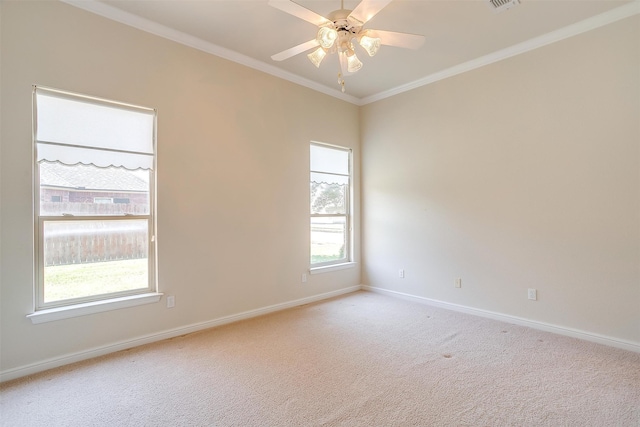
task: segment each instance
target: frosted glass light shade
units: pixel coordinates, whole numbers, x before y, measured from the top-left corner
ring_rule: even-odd
[[[378,51],[381,45],[381,39],[376,37],[372,37],[368,35],[364,35],[359,38],[359,43],[371,57],[375,55]]]
[[[357,57],[355,53],[354,52],[351,56],[347,55],[347,69],[349,73],[354,73],[361,69],[363,65],[362,63]]]
[[[328,27],[321,27],[317,34],[317,40],[322,48],[328,49],[332,47],[335,41],[338,37],[338,33],[335,29]]]
[[[318,49],[311,53],[307,55],[307,56],[312,63],[318,68],[319,68],[320,64],[326,55],[326,51],[321,47],[318,48]]]

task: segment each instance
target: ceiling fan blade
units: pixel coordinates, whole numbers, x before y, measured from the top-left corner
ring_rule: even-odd
[[[269,0],[268,5],[269,5],[287,13],[292,15],[318,26],[322,26],[331,23],[331,21],[312,11],[289,0]]]
[[[319,42],[315,39],[309,41],[293,47],[271,56],[272,59],[276,61],[281,61],[289,58],[304,52],[312,48],[319,46]]]
[[[386,45],[399,47],[413,49],[417,49],[422,46],[425,41],[425,36],[412,34],[395,32],[379,30],[373,30],[377,36],[381,39],[381,44]]]
[[[362,0],[351,13],[348,18],[353,18],[360,22],[364,24],[371,19],[381,10],[393,0]]]

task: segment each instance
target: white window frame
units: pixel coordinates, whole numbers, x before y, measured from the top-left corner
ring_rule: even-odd
[[[157,268],[156,257],[156,185],[155,172],[156,168],[157,110],[148,108],[39,86],[34,86],[32,98],[33,112],[33,131],[34,165],[33,181],[34,187],[34,234],[35,240],[34,263],[35,289],[34,313],[27,316],[35,323],[39,323],[126,307],[156,302],[160,300],[162,294],[158,293],[156,275]],[[79,215],[45,215],[40,213],[40,187],[39,164],[36,153],[38,144],[46,141],[37,141],[37,92],[48,94],[52,93],[77,101],[123,109],[144,111],[153,115],[153,133],[152,137],[153,155],[152,166],[149,170],[149,213],[145,215],[136,214],[83,216]],[[80,221],[106,221],[137,220],[147,220],[148,232],[147,236],[148,282],[146,287],[137,289],[48,302],[44,302],[44,222]]]
[[[317,146],[342,151],[348,153],[348,174],[338,174],[329,172],[310,169],[309,177],[313,172],[346,177],[348,180],[345,205],[345,214],[315,214],[310,212],[310,218],[335,217],[345,217],[345,257],[341,259],[319,263],[311,263],[311,245],[309,245],[309,257],[310,271],[312,274],[317,273],[331,271],[343,268],[347,268],[353,266],[353,254],[352,250],[353,246],[352,204],[353,194],[353,151],[351,148],[330,144],[320,142],[312,141],[309,146]],[[311,236],[311,229],[308,235]]]

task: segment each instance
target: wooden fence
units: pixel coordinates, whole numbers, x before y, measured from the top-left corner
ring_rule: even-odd
[[[101,228],[100,223],[90,222],[85,223],[77,222],[74,226],[66,227],[60,222],[51,222],[52,229],[45,232],[44,245],[44,266],[62,265],[146,258],[148,254],[148,238],[145,220],[131,220],[116,221],[121,227],[108,226]],[[40,204],[41,215],[59,215],[66,213],[81,216],[123,215],[127,213],[138,215],[146,215],[148,211],[148,205],[146,201],[137,204],[113,203],[44,202]],[[144,227],[136,226],[131,222],[141,221],[145,223]]]
[[[58,235],[45,238],[45,266],[75,264],[144,258],[148,257],[148,248],[147,233],[139,231],[116,232],[69,235]]]

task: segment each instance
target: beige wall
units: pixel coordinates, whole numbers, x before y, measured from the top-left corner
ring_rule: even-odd
[[[364,284],[371,286],[518,317],[640,344],[640,20],[638,16],[361,108]],[[527,288],[537,288],[539,301],[527,301]],[[462,289],[454,288],[455,277],[462,277]],[[404,280],[397,277],[400,267],[407,271]]]
[[[640,92],[639,23],[636,17],[361,108],[216,57],[130,28],[58,2],[5,2],[1,2],[1,175],[0,373],[246,311],[346,288],[361,283],[358,268],[311,276],[307,284],[299,283],[308,261],[308,141],[313,140],[353,147],[356,161],[356,213],[359,217],[360,139],[363,145],[364,284],[640,343]],[[167,309],[160,303],[36,325],[25,318],[33,309],[32,262],[32,192],[31,85],[38,84],[158,108],[159,285],[162,292],[176,296],[176,308]],[[538,302],[525,299],[528,287],[539,289]],[[463,279],[462,289],[453,288],[455,276]],[[406,269],[406,279],[396,277],[399,268]]]
[[[308,269],[308,142],[315,140],[354,148],[356,177],[359,173],[359,145],[358,107],[274,77],[134,29],[59,2],[2,2],[1,18],[2,198],[1,346],[0,371],[6,371],[148,335],[247,311],[360,285],[360,268],[309,276],[309,283],[301,284],[301,275]],[[33,83],[155,108],[158,112],[158,247],[160,291],[176,296],[176,308],[168,309],[161,303],[34,325],[25,316],[33,310],[32,259],[32,188],[31,93]]]

